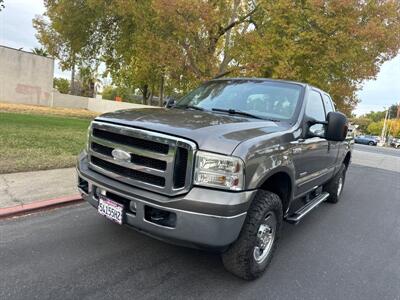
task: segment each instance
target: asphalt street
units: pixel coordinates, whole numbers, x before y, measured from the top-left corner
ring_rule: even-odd
[[[335,205],[323,203],[296,226],[285,224],[280,245],[267,273],[261,278],[252,282],[243,281],[226,272],[218,255],[171,245],[152,239],[127,228],[111,223],[102,217],[86,203],[8,220],[0,221],[0,299],[109,299],[113,298],[148,299],[317,299],[400,299],[400,150],[355,145],[354,162],[349,170],[341,202]],[[385,160],[386,164],[371,168],[368,163],[375,158]],[[388,169],[384,165],[395,165]]]

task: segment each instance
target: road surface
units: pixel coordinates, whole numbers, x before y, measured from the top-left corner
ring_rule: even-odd
[[[400,299],[400,157],[394,152],[374,147],[355,146],[353,164],[349,170],[341,202],[335,205],[325,203],[321,205],[296,226],[285,224],[281,243],[269,269],[263,277],[253,282],[245,282],[226,272],[218,255],[171,245],[149,238],[134,231],[107,221],[86,203],[8,220],[0,221],[0,299],[110,299],[114,298],[147,299],[338,299]],[[378,166],[374,160],[381,162]]]

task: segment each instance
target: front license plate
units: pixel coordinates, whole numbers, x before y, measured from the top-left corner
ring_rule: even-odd
[[[98,211],[99,213],[109,219],[119,224],[123,224],[124,206],[116,202],[106,198],[101,197],[99,198]]]

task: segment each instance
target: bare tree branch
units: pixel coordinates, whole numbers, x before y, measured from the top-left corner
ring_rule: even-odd
[[[229,50],[231,42],[231,29],[229,29],[226,33],[224,51],[224,56],[223,60],[220,65],[219,72],[221,73],[225,71],[225,69],[231,60],[231,58],[229,54]],[[229,19],[229,24],[233,23],[235,20],[237,16],[238,9],[240,2],[240,0],[235,0],[233,4],[233,6],[230,21]]]
[[[218,33],[219,37],[218,38],[223,35],[228,31],[239,24],[243,23],[244,21],[255,13],[257,9],[257,6],[244,16],[242,16],[229,24],[225,27],[220,29]]]
[[[198,76],[202,76],[202,72],[200,70],[197,66],[194,59],[192,53],[191,55],[190,47],[188,44],[184,43],[183,42],[182,46],[186,53],[187,59],[188,57],[188,63],[189,61],[188,67]]]

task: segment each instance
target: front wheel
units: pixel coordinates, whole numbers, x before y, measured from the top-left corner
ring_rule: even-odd
[[[222,254],[222,258],[225,268],[237,276],[247,280],[251,280],[261,276],[271,261],[279,240],[282,223],[282,206],[280,198],[275,194],[267,191],[259,190],[250,207],[244,224],[238,239],[226,252]]]
[[[346,174],[346,165],[342,164],[339,170],[335,176],[324,186],[324,190],[330,194],[327,200],[325,201],[332,203],[337,203],[340,199],[343,190]]]
[[[375,145],[374,142],[368,142],[368,145],[373,146]]]

